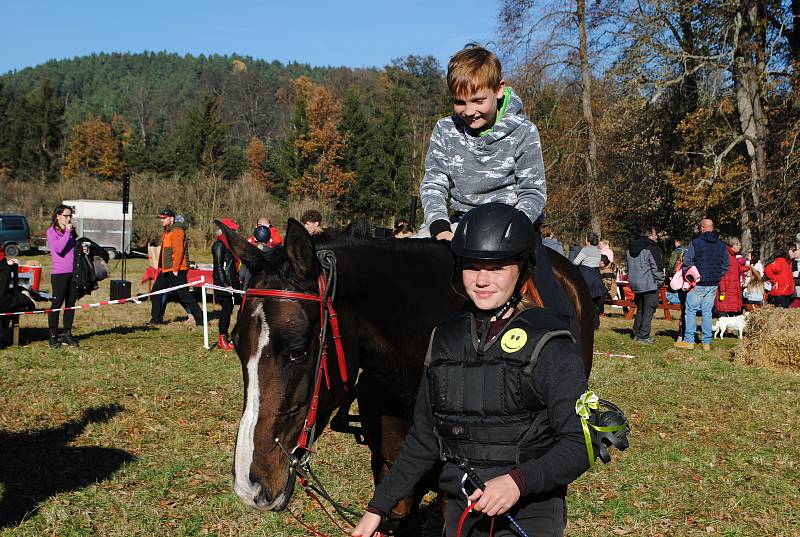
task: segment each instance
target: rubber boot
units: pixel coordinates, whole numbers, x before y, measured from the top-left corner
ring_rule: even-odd
[[[217,347],[220,349],[227,352],[234,350],[234,346],[228,339],[227,334],[219,334]]]
[[[62,340],[65,344],[71,347],[79,347],[78,340],[72,335],[71,331],[66,331],[63,335]]]
[[[56,349],[60,347],[61,343],[59,339],[58,334],[56,330],[50,330],[49,335],[49,347],[52,349]]]

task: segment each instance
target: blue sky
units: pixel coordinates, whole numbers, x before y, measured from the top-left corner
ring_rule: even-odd
[[[493,41],[497,25],[498,2],[494,0],[407,0],[399,2],[344,0],[269,1],[145,0],[126,2],[83,0],[0,0],[0,15],[4,28],[0,33],[0,73],[36,65],[51,59],[62,59],[98,52],[118,52],[165,51],[183,54],[237,53],[267,60],[294,61],[320,66],[328,65],[358,67],[387,65],[393,58],[414,54],[436,56],[444,67],[449,57],[469,41],[488,42]]]

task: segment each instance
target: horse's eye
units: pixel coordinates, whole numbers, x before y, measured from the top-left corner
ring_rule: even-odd
[[[308,355],[307,351],[303,349],[294,349],[290,351],[289,360],[293,362],[297,362],[302,361],[306,359]]]

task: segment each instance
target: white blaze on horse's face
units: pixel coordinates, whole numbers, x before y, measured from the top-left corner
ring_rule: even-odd
[[[252,482],[250,478],[250,469],[252,464],[255,445],[255,430],[259,415],[260,394],[259,389],[258,364],[262,353],[269,343],[270,330],[265,318],[262,304],[258,304],[252,313],[253,317],[258,317],[260,322],[254,324],[261,327],[257,347],[248,359],[246,367],[247,373],[247,381],[245,407],[239,426],[236,445],[234,468],[234,490],[245,504],[254,507],[261,507],[256,504],[256,499],[261,495],[262,489],[261,485]]]

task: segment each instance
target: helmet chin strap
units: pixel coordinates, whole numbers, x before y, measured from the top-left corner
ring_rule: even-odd
[[[521,296],[519,291],[515,291],[508,301],[492,312],[487,315],[490,320],[493,316],[496,320],[502,318],[509,310],[514,309],[521,300]]]

